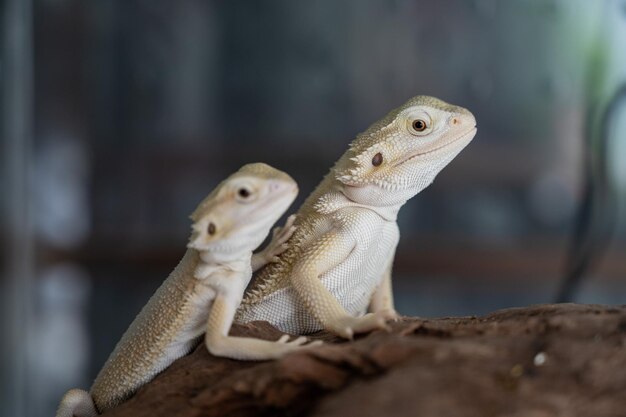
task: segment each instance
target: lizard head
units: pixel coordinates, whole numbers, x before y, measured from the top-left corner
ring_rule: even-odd
[[[281,216],[292,203],[298,192],[297,183],[287,174],[263,163],[254,163],[245,165],[217,186],[199,205],[189,218],[193,220],[191,237],[187,246],[202,251],[212,251],[229,252],[246,248],[252,250],[260,245],[267,235],[271,227]]]
[[[391,112],[385,117],[371,126],[354,140],[346,154],[340,159],[335,167],[335,177],[342,185],[342,191],[350,199],[360,203],[374,205],[393,205],[405,201],[427,187],[441,170],[472,140],[477,131],[475,117],[466,109],[446,103],[436,98],[425,96],[417,96]]]

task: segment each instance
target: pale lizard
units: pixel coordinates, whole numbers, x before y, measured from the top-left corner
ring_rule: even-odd
[[[386,327],[386,320],[397,318],[392,295],[391,270],[399,235],[396,217],[399,210],[406,201],[431,184],[435,177],[473,138],[477,130],[474,116],[467,110],[428,96],[418,96],[411,99],[357,136],[350,146],[299,210],[296,221],[297,229],[288,242],[288,249],[280,255],[279,262],[267,265],[257,274],[237,313],[236,322],[267,320],[282,331],[297,334],[305,334],[324,329],[346,338],[351,338],[353,334]]]
[[[252,251],[262,243],[270,228],[294,200],[298,191],[296,182],[285,173],[264,164],[247,164],[223,182],[203,200],[191,216],[193,224],[187,251],[178,265],[156,292],[127,330],[98,375],[89,392],[76,389],[69,391],[63,398],[56,417],[94,416],[111,408],[124,401],[178,358],[188,354],[198,343],[202,334],[206,332],[205,341],[208,350],[214,355],[247,360],[273,359],[304,347],[315,346],[318,342],[303,346],[307,339],[301,337],[289,342],[286,334],[275,343],[258,339],[227,336],[235,313],[254,269],[276,260],[276,256],[284,250],[284,242],[293,232],[293,217],[288,220],[284,228],[274,231],[274,237],[268,248],[252,256]]]

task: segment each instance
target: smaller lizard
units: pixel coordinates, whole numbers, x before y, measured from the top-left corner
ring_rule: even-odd
[[[299,191],[296,182],[285,173],[262,163],[247,164],[223,182],[203,200],[191,216],[193,224],[187,251],[179,264],[155,293],[130,326],[99,373],[89,393],[78,389],[69,390],[63,398],[57,412],[57,417],[72,417],[95,416],[123,402],[177,359],[189,353],[197,344],[202,334],[206,332],[205,343],[211,354],[242,360],[257,360],[274,359],[296,350],[317,345],[322,342],[315,342],[302,346],[308,340],[302,336],[288,343],[289,336],[285,335],[275,342],[258,339],[228,336],[233,319],[253,270],[277,260],[277,256],[286,248],[285,243],[294,231],[292,216],[284,227],[275,229],[272,242],[265,250],[253,255],[252,251],[262,243],[271,227],[292,203]]]

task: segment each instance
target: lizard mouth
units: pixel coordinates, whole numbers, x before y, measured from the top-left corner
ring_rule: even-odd
[[[434,153],[451,145],[458,142],[463,140],[475,134],[477,130],[477,126],[474,126],[464,134],[452,140],[432,149],[415,153],[408,156],[392,166],[395,168],[418,157]]]

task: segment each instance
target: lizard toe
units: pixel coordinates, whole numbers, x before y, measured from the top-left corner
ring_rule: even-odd
[[[308,340],[308,338],[304,336],[301,336],[288,343],[289,344],[293,346],[300,346],[306,344]]]

